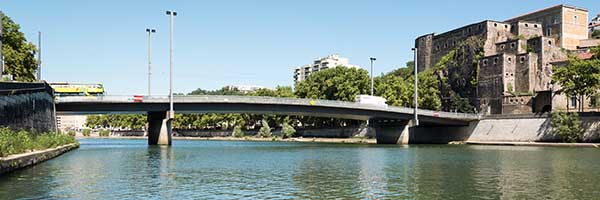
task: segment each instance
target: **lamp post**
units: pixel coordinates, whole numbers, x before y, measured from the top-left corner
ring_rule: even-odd
[[[418,62],[417,60],[418,52],[418,48],[412,48],[412,51],[414,51],[414,125],[417,126],[419,125],[418,114],[418,78],[417,73],[418,75],[417,66]]]
[[[371,71],[370,75],[371,81],[371,88],[370,93],[372,97],[374,94],[374,87],[373,72],[373,65],[375,60],[376,62],[376,58],[372,57],[370,57]]]
[[[174,118],[173,99],[173,29],[174,31],[173,25],[174,21],[174,17],[177,16],[177,12],[173,11],[166,11],[166,14],[169,15],[170,19],[170,77],[169,98],[170,106],[169,115],[169,119],[173,119]]]
[[[152,76],[151,67],[152,49],[152,33],[154,33],[157,31],[154,29],[146,29],[146,31],[148,34],[148,96],[151,96],[151,74]]]
[[[3,32],[3,28],[2,24],[3,18],[3,14],[0,10],[0,81],[1,79],[3,74],[4,68],[4,62],[2,50],[2,46]]]
[[[37,79],[39,81],[43,80],[42,79],[41,74],[42,76],[42,58],[41,60],[42,52],[41,54],[42,50],[41,42],[42,34],[40,30],[38,33],[38,62]]]

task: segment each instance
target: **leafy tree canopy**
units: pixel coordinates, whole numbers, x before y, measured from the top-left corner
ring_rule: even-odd
[[[362,94],[367,94],[369,90],[370,86],[369,76],[366,70],[358,68],[350,68],[342,66],[338,66],[338,67],[327,69],[313,73],[307,77],[307,79],[296,84],[296,96],[303,98],[324,99],[331,100],[350,101],[354,101],[356,96]]]
[[[20,26],[14,22],[11,18],[1,13],[3,32],[2,41],[3,45],[1,50],[4,56],[5,68],[3,73],[12,74],[14,79],[18,81],[28,82],[32,82],[36,80],[35,73],[37,69],[37,60],[35,57],[37,50],[34,44],[27,41],[24,35],[20,30]]]

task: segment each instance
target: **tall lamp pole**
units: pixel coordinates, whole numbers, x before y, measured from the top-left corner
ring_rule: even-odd
[[[370,93],[372,97],[374,94],[374,87],[373,72],[373,65],[375,60],[376,62],[376,58],[372,57],[370,57],[371,71],[370,75],[371,81],[371,88]]]
[[[148,34],[148,96],[151,96],[151,77],[152,73],[151,70],[152,46],[152,33],[154,33],[157,31],[154,29],[146,29],[146,31]]]
[[[418,114],[418,71],[417,65],[418,63],[417,59],[418,53],[418,48],[412,48],[412,51],[414,51],[414,125],[417,126],[419,125]]]
[[[3,28],[2,24],[3,20],[3,14],[0,10],[0,81],[1,79],[3,74],[4,68],[4,62],[2,50],[2,46],[3,32]]]
[[[166,14],[169,15],[170,19],[170,77],[169,98],[170,106],[169,115],[169,119],[173,119],[174,118],[173,99],[173,29],[174,31],[173,25],[174,21],[174,17],[177,16],[177,12],[173,11],[166,11]]]
[[[42,79],[41,75],[42,71],[42,58],[41,60],[42,52],[41,40],[42,34],[40,30],[38,33],[38,64],[37,77],[38,81],[41,81]]]

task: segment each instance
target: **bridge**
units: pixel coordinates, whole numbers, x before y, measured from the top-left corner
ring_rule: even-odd
[[[414,109],[404,107],[384,106],[377,106],[352,102],[290,98],[250,96],[193,95],[195,96],[175,96],[173,101],[175,113],[237,113],[260,114],[273,114],[338,118],[345,119],[368,120],[370,126],[375,127],[377,142],[381,144],[398,143],[402,132],[407,130],[409,121],[413,118]],[[149,144],[171,144],[171,122],[168,118],[169,98],[165,96],[146,96],[134,98],[134,96],[74,96],[70,97],[56,97],[56,113],[68,114],[147,113],[149,125],[148,131]],[[479,120],[479,116],[473,114],[442,112],[418,109],[418,113],[420,125],[428,127],[437,126],[468,126],[470,122]]]

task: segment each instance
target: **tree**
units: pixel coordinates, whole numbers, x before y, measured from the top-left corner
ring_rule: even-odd
[[[577,113],[561,112],[553,112],[551,118],[552,132],[563,140],[563,142],[568,142],[572,143],[581,141],[583,137],[584,130],[581,126],[581,121],[580,123],[579,117]]]
[[[412,84],[410,84],[404,79],[396,75],[392,71],[392,73],[382,76],[376,77],[374,81],[376,86],[375,87],[375,95],[380,96],[386,99],[388,105],[397,106],[403,106],[407,107],[411,105],[412,99],[410,98],[413,91]]]
[[[578,97],[579,101],[579,111],[583,112],[584,99],[594,94],[600,87],[600,60],[596,59],[582,60],[571,56],[567,65],[563,67],[557,67],[554,69],[554,73],[552,77],[553,82],[559,84],[562,88],[556,93],[561,93],[567,95],[567,96]]]
[[[292,126],[287,123],[284,123],[282,126],[282,131],[281,129],[282,135],[282,137],[285,138],[289,138],[293,137],[293,136],[296,132],[296,131]]]
[[[240,125],[239,125],[235,126],[235,127],[232,134],[234,137],[239,138],[244,137],[245,134],[244,133],[242,130]]]
[[[296,96],[303,98],[324,99],[331,100],[350,101],[354,101],[356,96],[362,94],[367,94],[369,90],[370,86],[369,76],[366,70],[358,68],[350,68],[342,66],[327,69],[313,73],[307,77],[307,79],[296,84]]]
[[[35,56],[37,50],[34,44],[27,41],[23,33],[19,31],[20,26],[7,16],[2,13],[2,20],[3,34],[2,41],[3,45],[1,50],[4,56],[5,68],[5,73],[12,74],[15,81],[32,82],[36,80],[35,73],[38,67],[38,62]]]
[[[592,34],[592,38],[596,39],[600,39],[600,30],[594,30]]]
[[[265,138],[267,137],[271,137],[272,133],[271,132],[270,126],[268,124],[266,120],[262,120],[261,122],[262,126],[259,130],[258,132],[258,136],[261,137]]]

